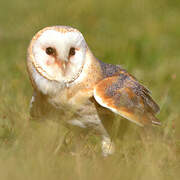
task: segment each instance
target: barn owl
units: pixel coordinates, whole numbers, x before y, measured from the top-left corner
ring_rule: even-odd
[[[159,107],[150,96],[150,92],[131,75],[119,65],[107,64],[97,59],[90,50],[82,34],[77,29],[67,26],[55,26],[51,27],[47,27],[39,31],[32,39],[28,48],[27,65],[28,72],[34,91],[30,106],[31,108],[30,113],[32,117],[47,117],[51,112],[54,116],[57,113],[60,121],[64,116],[65,122],[74,126],[91,129],[101,136],[102,140],[102,152],[104,156],[114,153],[114,145],[107,130],[103,124],[103,120],[111,122],[115,114],[119,115],[128,120],[142,126],[154,124],[160,124],[158,120],[155,116],[159,111]]]

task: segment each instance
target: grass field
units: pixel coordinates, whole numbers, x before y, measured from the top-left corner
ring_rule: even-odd
[[[57,179],[68,180],[77,179],[81,180],[92,179],[97,180],[101,179],[106,180],[112,179],[135,180],[172,180],[180,178],[180,20],[180,0],[125,0],[98,1],[96,0],[69,0],[65,1],[50,0],[33,0],[29,1],[21,0],[7,1],[0,1],[0,116],[0,179],[3,180],[42,180]],[[50,119],[43,122],[29,122],[29,110],[28,108],[32,93],[32,89],[28,77],[26,69],[26,53],[29,42],[34,34],[42,28],[50,25],[69,25],[77,28],[82,32],[88,44],[95,56],[104,61],[109,63],[120,64],[140,80],[146,86],[152,91],[153,98],[157,101],[161,108],[160,113],[158,117],[162,123],[162,127],[155,128],[146,135],[143,129],[118,117],[114,127],[120,124],[118,133],[116,127],[112,131],[116,131],[114,138],[116,145],[116,152],[111,156],[103,159],[100,155],[100,140],[94,135],[89,134],[81,137],[81,143],[79,143],[71,132],[67,135],[68,130],[60,124]],[[72,151],[76,151],[76,155],[72,156]]]

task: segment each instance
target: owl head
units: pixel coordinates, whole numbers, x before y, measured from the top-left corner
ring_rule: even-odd
[[[28,64],[28,69],[36,86],[39,86],[39,79],[41,79],[41,85],[43,81],[50,81],[54,84],[63,85],[71,82],[78,78],[82,70],[84,64],[87,48],[87,46],[83,36],[78,30],[71,27],[65,26],[55,26],[51,27],[48,27],[41,30],[34,36],[29,46],[28,51],[28,56],[27,60],[29,65]]]

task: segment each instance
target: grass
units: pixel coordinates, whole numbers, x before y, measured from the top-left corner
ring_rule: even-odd
[[[146,1],[140,0],[114,1],[76,0],[61,1],[51,0],[52,1],[43,0],[35,1],[13,0],[0,1],[0,93],[1,97],[0,110],[0,179],[6,180],[11,179],[17,180],[24,179],[38,180],[53,179],[97,179],[154,180],[179,179],[180,175],[180,100],[180,59],[180,23],[177,22],[180,17],[180,4],[178,0],[156,0]],[[72,132],[70,132],[60,123],[55,122],[51,119],[41,122],[29,122],[29,103],[32,94],[32,90],[26,70],[26,52],[30,40],[35,33],[42,28],[51,25],[69,25],[77,28],[83,33],[88,44],[91,49],[98,58],[109,63],[120,64],[135,76],[152,91],[153,96],[161,107],[161,111],[158,117],[162,123],[162,127],[154,129],[148,133],[144,130],[122,119],[118,119],[114,122],[120,124],[119,130],[114,138],[116,145],[116,152],[111,156],[105,159],[100,156],[100,141],[97,136],[91,134],[80,136],[78,140]],[[73,151],[77,152],[75,156],[71,155]]]

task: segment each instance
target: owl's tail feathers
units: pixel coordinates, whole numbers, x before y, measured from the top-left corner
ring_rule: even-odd
[[[159,126],[161,126],[162,125],[160,121],[159,123],[159,119],[154,116],[153,117],[153,118],[151,122],[152,122],[152,125]]]

